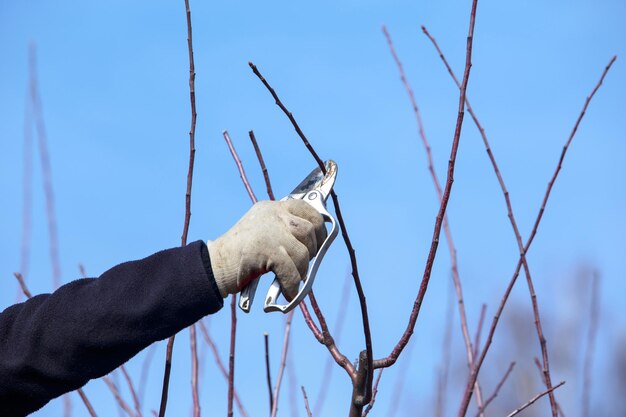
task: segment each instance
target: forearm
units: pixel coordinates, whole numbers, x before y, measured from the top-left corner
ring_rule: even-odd
[[[138,261],[124,263],[109,270],[96,279],[82,279],[65,285],[52,294],[39,295],[26,302],[11,307],[0,314],[0,404],[1,416],[11,412],[21,414],[38,409],[53,398],[84,385],[88,380],[102,376],[119,366],[151,343],[168,337],[203,317],[220,309],[224,303],[211,272],[206,246],[201,242],[194,242],[186,247],[167,250]],[[4,410],[11,403],[21,408]]]

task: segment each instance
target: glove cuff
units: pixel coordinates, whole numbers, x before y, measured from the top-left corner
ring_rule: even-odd
[[[234,263],[222,254],[222,246],[219,239],[215,241],[207,240],[207,247],[215,280],[221,295],[224,298],[237,292],[237,279],[239,271],[239,268],[236,262]]]

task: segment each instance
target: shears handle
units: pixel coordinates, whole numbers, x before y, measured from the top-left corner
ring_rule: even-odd
[[[282,293],[282,289],[278,280],[275,278],[271,285],[265,298],[264,311],[269,312],[278,311],[287,313],[297,306],[311,291],[319,266],[322,261],[325,254],[337,235],[338,231],[336,221],[332,215],[326,210],[323,194],[318,190],[313,190],[305,194],[302,199],[315,208],[322,216],[325,223],[330,223],[330,230],[327,237],[319,248],[318,252],[312,260],[306,277],[297,295],[287,304],[282,305],[277,303],[277,299]],[[239,306],[245,313],[249,312],[254,298],[259,279],[259,277],[248,284],[242,291],[240,295]]]

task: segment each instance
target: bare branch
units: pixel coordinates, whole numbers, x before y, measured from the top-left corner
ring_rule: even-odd
[[[228,381],[229,375],[228,371],[225,366],[221,359],[219,352],[215,343],[210,336],[206,327],[202,320],[198,322],[200,333],[211,350],[214,356],[215,361],[219,369],[226,381]],[[233,385],[233,393],[234,401],[238,408],[240,413],[244,417],[248,416],[247,412],[244,408],[237,391]]]
[[[14,272],[14,275],[18,282],[24,295],[29,299],[32,298],[32,295],[27,287],[21,274],[17,272]]]
[[[467,109],[479,130],[488,155],[502,191],[505,201],[509,218],[516,240],[524,269],[533,308],[534,319],[543,359],[543,372],[545,376],[546,385],[548,389],[552,386],[549,367],[549,361],[547,348],[540,317],[536,294],[534,288],[533,282],[525,255],[524,247],[521,235],[513,211],[509,193],[497,164],[490,145],[483,128],[479,122],[469,102],[469,100],[466,96],[466,102]],[[423,25],[422,30],[431,41],[439,53],[439,55],[458,87],[460,87],[458,81],[436,41]],[[553,393],[550,391],[550,402],[553,417],[557,417],[557,404]]]
[[[443,417],[445,414],[445,406],[447,402],[446,398],[448,389],[449,370],[451,360],[450,356],[452,341],[453,311],[453,301],[449,291],[448,290],[447,302],[447,306],[445,318],[445,329],[442,341],[442,364],[437,386],[437,399],[435,411],[435,417]]]
[[[507,415],[507,417],[512,417],[516,415],[531,405],[539,399],[565,384],[565,381],[561,381],[560,383],[549,389],[539,394],[532,398],[526,403]]]
[[[374,383],[373,388],[372,398],[370,402],[365,409],[362,415],[362,417],[366,417],[369,413],[373,407],[375,403],[377,392],[378,394],[378,387],[384,368],[381,368],[378,373],[378,375]]]
[[[260,149],[255,136],[253,130],[249,130],[249,135],[262,170],[263,175],[265,180],[267,193],[270,200],[275,200],[275,196],[274,196],[270,180],[266,166]]]
[[[122,397],[119,391],[115,385],[108,376],[103,376],[102,379],[110,390],[119,406],[124,410],[129,417],[136,417],[130,406],[128,405]]]
[[[232,417],[233,415],[234,380],[235,360],[235,352],[236,330],[237,326],[236,309],[236,297],[233,293],[231,297],[231,326],[230,339],[229,362],[228,384],[227,405],[227,416]]]
[[[535,237],[553,186],[561,169],[563,161],[570,144],[591,100],[599,88],[612,65],[616,59],[615,55],[605,68],[600,79],[586,100],[582,110],[568,139],[563,149],[556,169],[549,183],[531,233],[521,254],[514,273],[502,298],[497,311],[493,319],[485,345],[470,375],[459,412],[459,417],[465,416],[472,394],[472,388],[492,342],[494,333],[504,308],[521,269],[522,263]],[[546,376],[545,369],[545,360],[542,371]],[[558,402],[556,405],[558,410]]]
[[[438,247],[443,220],[449,200],[454,179],[454,172],[464,115],[464,106],[467,86],[470,72],[473,36],[476,12],[477,0],[473,0],[470,15],[469,31],[467,39],[466,58],[463,81],[460,93],[457,119],[448,166],[447,178],[435,224],[431,245],[419,291],[412,310],[406,330],[388,357],[374,361],[374,368],[388,367],[393,365],[408,342],[411,336],[421,308],[422,303],[426,293]]]
[[[485,402],[482,409],[477,413],[477,417],[482,412],[484,412],[491,402],[496,398],[499,393],[499,392],[506,381],[513,370],[513,369],[516,364],[516,362],[511,362],[510,366],[509,367],[502,378],[497,385],[493,393]]]
[[[273,404],[271,412],[271,417],[276,417],[278,410],[278,402],[281,384],[286,364],[287,356],[288,352],[290,335],[291,325],[295,311],[292,311],[288,313],[285,326],[284,337],[280,363],[279,368],[276,384],[274,388],[273,400]]]
[[[227,130],[223,130],[223,136],[227,144],[233,158],[237,166],[243,183],[247,191],[249,196],[253,203],[256,203],[258,200],[255,195],[248,180],[242,163],[235,149]]]
[[[308,417],[312,417],[312,414],[310,409],[307,395],[304,386],[301,386],[302,394],[303,392],[303,397],[307,414]]]
[[[137,416],[142,417],[140,402],[135,389],[131,378],[126,369],[124,365],[121,365],[120,368],[125,379],[132,397]]]
[[[361,311],[366,348],[368,365],[368,371],[367,380],[364,386],[365,390],[364,395],[358,398],[363,401],[362,406],[368,403],[371,398],[371,390],[373,375],[372,358],[373,360],[371,337],[366,301],[359,276],[357,261],[355,252],[353,248],[345,225],[336,193],[332,190],[331,194],[338,222],[350,257],[352,269],[352,273],[359,298]],[[287,116],[301,139],[324,173],[326,172],[324,164],[317,154],[304,134],[293,116],[282,103],[275,91],[261,74],[256,66],[250,61],[249,66],[269,91],[275,100],[276,103]]]
[[[428,168],[436,190],[440,204],[444,195],[434,166],[430,144],[426,136],[419,108],[416,101],[414,93],[405,74],[402,63],[397,54],[391,37],[386,27],[383,25],[382,30],[386,38],[392,56],[398,68],[401,80],[409,98],[417,122],[419,134],[426,152],[428,163]],[[458,265],[457,252],[452,235],[448,220],[447,213],[443,218],[443,227],[445,236],[448,244],[451,261],[452,276],[457,297],[458,306],[462,333],[465,345],[468,368],[471,369],[474,361],[474,351],[468,327],[463,294]],[[483,407],[482,402],[482,394],[478,382],[475,388],[477,405],[480,410]]]
[[[477,325],[474,343],[474,352],[473,356],[476,357],[478,354],[478,349],[480,342],[481,334],[486,314],[487,305],[483,303],[481,307],[481,311],[479,316],[479,320]]]
[[[322,411],[327,392],[330,386],[330,382],[332,378],[332,374],[333,366],[332,357],[328,357],[326,361],[321,380],[320,387],[314,408],[314,415],[322,415]],[[349,304],[350,297],[349,296],[350,282],[349,277],[347,274],[344,284],[340,300],[339,309],[336,316],[335,331],[335,335],[337,342],[339,342],[345,321],[347,308]]]
[[[185,199],[185,215],[181,240],[181,246],[185,246],[187,242],[187,238],[191,214],[191,196],[195,155],[195,140],[196,120],[197,116],[196,109],[195,86],[195,66],[193,52],[193,44],[191,14],[189,4],[189,0],[185,0],[187,31],[187,40],[189,64],[189,86],[191,118],[189,136],[189,159]],[[161,400],[160,404],[159,417],[164,417],[166,410],[173,349],[175,338],[175,334],[169,338],[166,351],[166,357]],[[197,390],[197,374],[194,381],[194,377],[192,377],[192,385],[194,405],[194,415],[199,416],[199,405],[197,402],[198,395]],[[197,353],[192,345],[191,354],[197,364]],[[195,328],[190,330],[195,335]],[[197,415],[195,410],[198,409]]]
[[[268,333],[264,333],[265,358],[266,372],[266,377],[268,389],[270,413],[272,413],[274,400],[272,391],[271,372],[270,368],[269,349],[269,337]]]

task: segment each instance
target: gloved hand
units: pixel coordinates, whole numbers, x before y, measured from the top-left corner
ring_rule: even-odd
[[[306,277],[309,262],[317,253],[320,245],[324,242],[327,232],[321,215],[307,203],[301,200],[290,199],[286,201],[265,201],[256,203],[230,230],[216,240],[207,243],[214,276],[222,297],[241,291],[252,280],[269,271],[273,271],[279,281],[286,299],[290,300],[297,295],[300,281]]]

